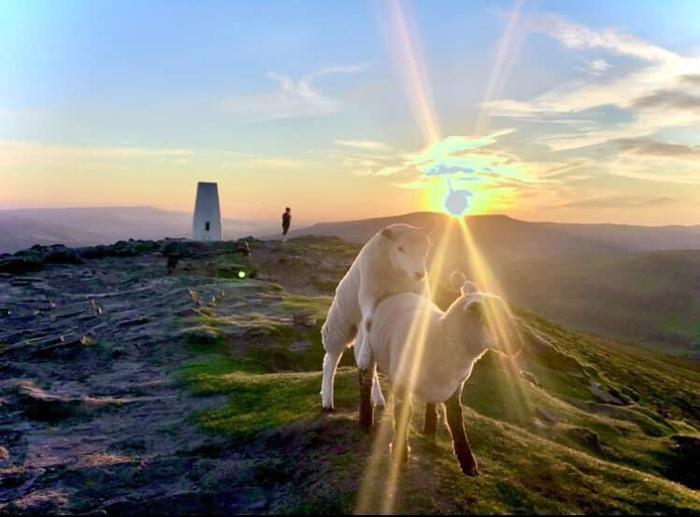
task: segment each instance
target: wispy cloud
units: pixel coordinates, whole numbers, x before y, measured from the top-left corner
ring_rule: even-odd
[[[255,94],[230,97],[224,100],[224,107],[229,111],[246,117],[251,121],[270,121],[283,119],[306,118],[327,115],[337,112],[341,108],[338,100],[324,93],[312,83],[316,80],[329,75],[345,74],[345,75],[358,73],[367,67],[363,64],[327,67],[296,78],[278,73],[269,73],[268,77],[277,83],[278,90]]]
[[[648,155],[665,157],[700,158],[700,147],[681,144],[655,141],[650,139],[638,138],[640,139],[621,139],[616,142],[623,151],[641,155]]]
[[[66,145],[0,140],[0,173],[3,169],[10,170],[14,168],[75,167],[106,170],[119,168],[123,165],[132,164],[138,162],[161,166],[181,166],[193,163],[215,163],[220,167],[226,168],[230,167],[275,170],[302,170],[306,167],[318,165],[316,161],[288,156],[260,155],[232,150],[207,148],[203,149],[142,147],[128,146],[88,146]]]
[[[613,66],[604,59],[595,59],[587,62],[586,70],[590,73],[594,75],[601,75]]]
[[[595,30],[569,21],[554,15],[546,15],[541,17],[536,17],[529,19],[529,25],[532,29],[546,34],[558,40],[567,47],[575,49],[604,49],[620,55],[632,56],[647,61],[668,61],[679,57],[672,52],[615,29]]]
[[[192,150],[184,148],[154,148],[135,146],[86,146],[47,144],[41,143],[1,140],[0,145],[0,166],[49,165],[59,162],[78,161],[82,160],[112,162],[135,159],[151,159],[168,160],[172,163],[182,163],[194,154]]]
[[[700,110],[700,96],[689,93],[679,89],[672,90],[658,90],[648,95],[635,99],[632,103],[632,107],[637,108],[658,108],[667,109],[690,110]]]
[[[382,142],[370,140],[353,140],[349,139],[347,140],[335,140],[334,144],[338,146],[372,152],[384,152],[393,150],[392,146]]]
[[[555,152],[579,152],[579,156],[590,156],[590,149],[604,146],[608,151],[596,154],[597,166],[608,174],[645,179],[695,183],[693,176],[698,174],[698,167],[686,160],[695,153],[693,149],[684,149],[677,143],[664,140],[660,135],[679,128],[700,126],[700,96],[696,93],[700,80],[700,56],[684,56],[615,29],[592,29],[551,15],[529,20],[530,29],[549,35],[567,48],[579,51],[597,50],[631,59],[634,66],[611,70],[606,59],[601,58],[590,62],[590,67],[606,74],[589,74],[587,79],[563,83],[529,100],[504,99],[492,102],[489,107],[492,114],[533,124],[546,122],[552,119],[577,119],[582,117],[592,121],[586,124],[565,123],[558,129],[545,129],[540,125],[537,141]],[[643,159],[642,154],[687,161],[676,165],[673,171],[666,171],[668,164],[660,164],[654,159]],[[624,154],[624,161],[614,151],[621,150]],[[610,115],[615,109],[619,115]]]

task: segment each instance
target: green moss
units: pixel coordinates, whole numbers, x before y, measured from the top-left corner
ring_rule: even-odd
[[[229,402],[222,408],[197,414],[195,418],[203,427],[244,438],[263,431],[269,431],[292,424],[308,422],[322,417],[319,394],[321,381],[320,373],[255,374],[231,369],[236,367],[234,362],[226,362],[217,366],[221,372],[216,374],[209,371],[188,377],[194,386],[195,391],[201,394],[221,393],[230,395]],[[350,371],[341,371],[336,379],[336,405],[347,408],[357,404],[356,381],[355,373]]]
[[[294,295],[285,295],[281,306],[286,310],[292,313],[302,313],[309,314],[318,319],[324,319],[332,301],[332,297],[328,296],[323,296],[309,297]]]

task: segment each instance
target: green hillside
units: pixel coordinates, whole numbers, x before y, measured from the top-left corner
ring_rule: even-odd
[[[700,370],[693,364],[573,332],[526,312],[518,311],[518,323],[524,337],[524,348],[515,361],[491,352],[477,365],[465,391],[465,424],[482,472],[477,479],[463,477],[452,455],[448,432],[441,427],[436,445],[427,442],[418,434],[423,416],[417,404],[411,435],[412,461],[389,494],[384,487],[389,462],[387,433],[361,434],[357,421],[358,391],[351,355],[347,353],[337,379],[337,411],[329,416],[320,412],[320,369],[322,354],[319,331],[330,297],[328,282],[299,284],[306,267],[318,278],[339,276],[350,253],[337,240],[309,239],[275,251],[275,258],[260,256],[262,281],[227,282],[217,302],[201,306],[198,316],[182,321],[193,359],[179,373],[182,382],[201,397],[216,397],[217,404],[192,416],[206,430],[232,438],[231,445],[249,468],[211,474],[210,485],[265,492],[271,512],[344,512],[363,511],[499,513],[528,512],[557,513],[604,512],[645,513],[700,512],[700,481],[696,472],[700,450]],[[288,280],[274,265],[294,263],[299,259],[293,280],[295,295],[270,280]],[[290,323],[290,315],[306,314],[309,326]],[[380,418],[389,419],[390,409]]]
[[[700,250],[673,250],[623,256],[605,255],[555,256],[509,262],[495,266],[511,300],[540,314],[574,328],[657,349],[687,356],[700,354]]]

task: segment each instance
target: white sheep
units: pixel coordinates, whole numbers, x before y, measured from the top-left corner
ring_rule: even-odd
[[[426,272],[426,258],[430,243],[425,230],[406,224],[394,224],[388,226],[376,234],[364,245],[350,268],[337,286],[334,298],[321,331],[323,347],[326,353],[323,360],[322,403],[324,410],[331,411],[334,406],[334,379],[338,364],[346,348],[355,340],[355,358],[359,367],[366,368],[371,358],[370,348],[366,343],[374,309],[381,299],[394,294],[406,292],[428,294],[429,290]],[[372,399],[377,407],[384,406],[384,398],[375,372],[373,376]]]
[[[464,282],[459,296],[444,313],[428,299],[415,294],[399,294],[384,299],[375,310],[370,336],[372,356],[369,367],[360,371],[361,398],[360,425],[367,432],[372,425],[373,411],[369,398],[372,378],[376,368],[388,375],[395,395],[394,434],[392,449],[405,462],[408,458],[407,434],[411,408],[410,398],[414,396],[428,403],[425,433],[434,436],[436,421],[436,404],[445,402],[447,422],[452,436],[455,454],[464,473],[473,476],[478,474],[476,461],[471,451],[463,425],[461,399],[464,383],[470,376],[475,363],[491,348],[495,348],[497,343],[494,325],[496,310],[506,317],[508,310],[503,300],[496,296],[476,291],[474,283]]]

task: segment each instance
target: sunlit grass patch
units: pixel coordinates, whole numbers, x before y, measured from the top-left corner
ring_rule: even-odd
[[[328,296],[320,296],[308,297],[288,294],[284,296],[281,307],[293,313],[300,312],[309,314],[318,319],[326,318],[325,317],[332,301],[332,297]]]
[[[321,418],[320,395],[321,374],[316,372],[255,374],[237,369],[241,367],[234,360],[214,362],[209,369],[191,369],[187,379],[198,394],[229,394],[229,401],[224,407],[199,413],[195,418],[204,428],[242,437],[292,424],[306,422]],[[336,403],[339,408],[350,408],[356,406],[358,397],[355,371],[341,370],[336,378]]]

